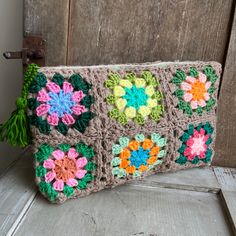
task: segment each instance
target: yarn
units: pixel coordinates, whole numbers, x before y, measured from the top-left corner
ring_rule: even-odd
[[[27,146],[30,142],[29,123],[26,112],[27,102],[29,87],[35,77],[36,76],[38,67],[34,64],[31,64],[28,68],[25,74],[24,79],[23,86],[21,94],[21,97],[17,98],[16,103],[16,111],[12,112],[11,116],[8,121],[0,126],[0,141],[7,141],[13,146],[18,146],[23,147]],[[43,77],[42,79],[39,75],[35,78],[37,79],[37,83],[43,83]],[[36,107],[36,102],[34,106]]]
[[[30,93],[28,99],[29,108],[28,112],[32,130],[35,154],[35,167],[37,171],[36,181],[39,187],[43,183],[42,193],[52,202],[63,202],[69,198],[82,197],[105,188],[112,187],[155,173],[207,165],[211,162],[213,154],[213,146],[215,138],[215,134],[206,121],[213,127],[215,126],[215,118],[216,96],[219,79],[212,83],[215,77],[219,78],[220,69],[218,63],[194,63],[170,63],[158,65],[127,65],[88,67],[42,67],[38,72],[43,74],[48,82],[56,83],[65,94],[74,93],[72,101],[80,103],[73,107],[71,116],[76,120],[74,124],[66,124],[67,120],[62,121],[63,116],[53,125],[54,119],[49,123],[49,114],[37,117],[35,110],[48,99],[43,90],[48,94],[50,92],[46,86],[40,88],[37,93]],[[75,174],[75,178],[68,178],[63,184],[63,189],[60,181],[56,186],[59,190],[53,189],[53,184],[56,180],[53,170],[55,158],[50,154],[47,158],[38,148],[45,142],[56,150],[61,150],[71,160],[76,159],[76,167],[81,169]],[[181,82],[192,84],[198,80],[202,83],[211,82],[211,86],[207,91],[209,98],[204,94],[205,106],[192,109],[189,95],[186,95],[187,91],[181,89]],[[134,85],[137,89],[144,89],[144,93],[148,96],[146,103],[137,109],[131,106],[127,107],[128,102],[123,102],[123,96],[114,96],[114,89],[117,85],[123,88],[122,93],[126,88],[131,89]],[[202,127],[205,131],[204,136],[209,135],[204,146],[200,139],[196,146],[191,143],[194,136],[194,129],[200,134]],[[85,124],[83,114],[89,112],[97,115]],[[191,146],[198,156],[191,157],[188,150]],[[46,133],[41,133],[38,126],[48,123],[47,129],[40,129]],[[174,76],[181,81],[178,86],[171,81]],[[79,86],[80,84],[86,88],[92,86],[86,94]],[[133,151],[128,145],[135,140],[139,145],[133,146]],[[184,110],[178,108],[182,98]],[[37,100],[39,92],[42,96],[42,102]],[[188,128],[188,135],[180,138]],[[205,82],[203,77],[198,75],[205,74],[207,78]],[[63,126],[61,132],[57,131],[59,126]],[[85,81],[91,86],[84,86]],[[143,106],[149,107],[139,110]],[[116,145],[113,153],[113,145]],[[38,169],[38,165],[44,167]],[[45,168],[47,173],[43,175]],[[78,121],[81,117],[83,122]],[[57,81],[57,77],[62,78]],[[188,123],[193,124],[188,127]],[[209,64],[214,70],[210,69]],[[151,88],[146,89],[147,85]],[[145,89],[150,95],[146,94]],[[183,100],[186,96],[187,101]]]

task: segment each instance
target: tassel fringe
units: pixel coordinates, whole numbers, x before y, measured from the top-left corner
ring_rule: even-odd
[[[31,64],[27,69],[26,73],[25,73],[22,91],[21,96],[16,101],[16,105],[17,109],[13,112],[12,111],[11,117],[7,120],[5,124],[1,124],[0,127],[0,141],[7,141],[13,146],[15,146],[26,147],[30,142],[29,124],[26,111],[27,105],[27,100],[29,88],[30,85],[37,74],[38,66],[34,64]]]

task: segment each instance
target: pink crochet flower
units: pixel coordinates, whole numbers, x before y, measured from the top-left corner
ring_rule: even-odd
[[[75,148],[70,148],[66,153],[59,149],[57,149],[52,152],[52,156],[51,159],[48,159],[43,162],[43,167],[46,168],[47,172],[44,176],[45,180],[45,182],[50,183],[52,184],[53,188],[57,191],[63,191],[65,184],[71,187],[74,187],[78,185],[78,180],[82,179],[85,175],[87,172],[84,168],[87,164],[88,163],[87,158],[83,157],[77,152]]]
[[[196,78],[189,76],[186,77],[186,80],[181,83],[181,88],[184,92],[183,98],[185,102],[190,102],[192,109],[197,109],[198,106],[203,107],[207,106],[206,105],[206,100],[207,102],[210,98],[210,94],[209,96],[208,90],[210,87],[212,82],[208,81],[206,75],[200,72],[198,78]]]
[[[190,162],[191,161],[197,156],[200,158],[198,159],[204,159],[205,157],[206,152],[207,148],[206,142],[209,138],[209,134],[205,134],[205,131],[202,127],[198,132],[195,128],[193,135],[189,138],[187,142],[186,141],[187,146],[184,152],[184,154],[187,158]]]
[[[41,89],[38,93],[36,99],[40,104],[36,109],[37,116],[44,116],[48,123],[52,126],[57,126],[61,120],[65,125],[69,126],[73,125],[76,121],[76,117],[87,111],[86,107],[80,104],[81,100],[85,97],[85,95],[82,90],[75,91],[71,83],[64,81],[62,85],[62,90],[59,85],[53,82],[47,82],[46,87]]]

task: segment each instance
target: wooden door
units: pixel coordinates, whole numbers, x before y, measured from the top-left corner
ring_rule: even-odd
[[[25,0],[24,30],[25,34],[42,34],[47,41],[47,48],[46,65],[85,65],[142,62],[162,60],[166,61],[175,60],[214,60],[223,64],[223,75],[220,94],[218,132],[216,150],[215,165],[236,166],[236,128],[235,124],[236,114],[236,84],[235,79],[236,53],[235,49],[236,29],[236,17],[234,17],[235,1],[231,0],[136,0],[121,0],[117,1],[109,0],[43,0],[39,1],[31,0]]]

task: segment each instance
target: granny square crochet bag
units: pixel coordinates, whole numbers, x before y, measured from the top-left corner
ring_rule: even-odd
[[[34,150],[32,154],[34,161],[36,183],[40,192],[52,202],[61,203],[70,198],[83,197],[93,192],[112,187],[153,174],[207,165],[211,163],[214,152],[217,95],[221,69],[221,65],[216,62],[157,62],[153,63],[124,65],[57,67],[45,67],[39,68],[33,64],[29,66],[25,74],[22,95],[16,102],[17,109],[13,112],[11,117],[5,124],[1,125],[0,135],[1,141],[8,140],[13,146],[17,145],[24,147],[30,144]]]

